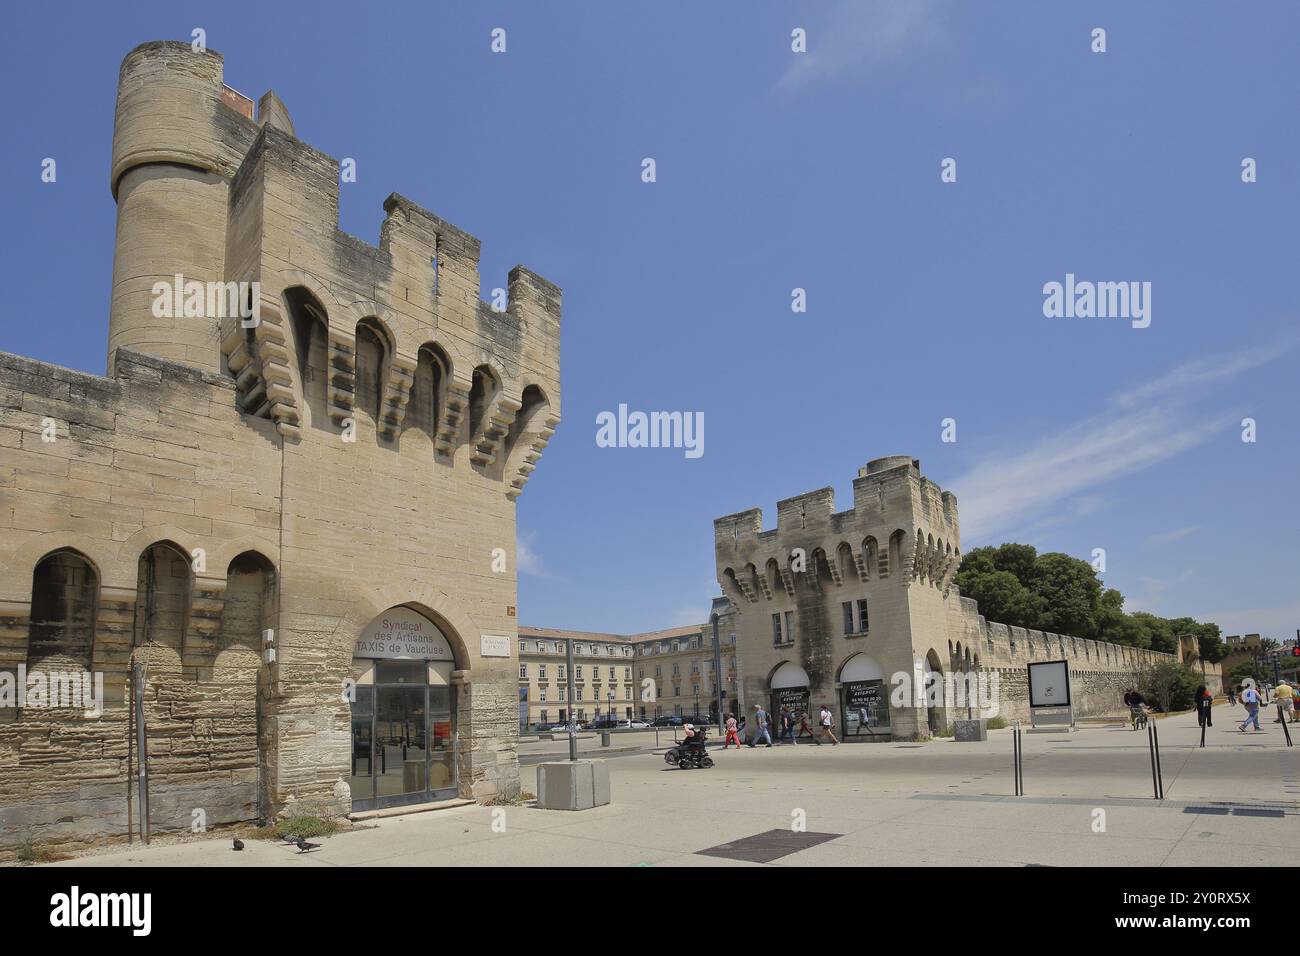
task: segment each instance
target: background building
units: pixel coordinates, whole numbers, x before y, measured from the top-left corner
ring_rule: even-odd
[[[566,640],[574,641],[575,679],[574,717],[582,722],[612,713],[615,717],[652,719],[659,716],[708,716],[717,713],[712,623],[626,635],[519,626],[519,689],[521,726],[547,726],[568,719],[567,691]],[[724,629],[720,634],[722,651],[724,707],[736,707],[735,634]]]

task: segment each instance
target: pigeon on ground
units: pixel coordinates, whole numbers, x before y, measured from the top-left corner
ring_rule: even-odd
[[[244,845],[242,841],[237,838],[233,839],[233,849],[236,851],[241,851],[244,849]]]
[[[302,838],[299,838],[296,844],[300,852],[308,852],[317,848],[319,848],[320,844],[310,842]]]
[[[282,840],[286,843],[296,845],[302,838],[296,835],[290,834],[282,834]]]

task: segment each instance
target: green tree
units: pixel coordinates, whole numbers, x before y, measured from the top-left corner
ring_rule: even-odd
[[[1032,546],[1014,543],[975,548],[964,555],[956,580],[962,594],[976,600],[987,620],[1085,638],[1092,638],[1167,653],[1178,653],[1178,635],[1192,635],[1197,637],[1199,656],[1208,665],[1225,659],[1227,652],[1217,624],[1198,622],[1189,617],[1166,619],[1147,612],[1125,613],[1123,595],[1115,588],[1104,588],[1090,563],[1059,553],[1038,554]]]
[[[1004,571],[982,571],[968,570],[963,562],[962,570],[958,572],[956,579],[962,594],[975,599],[987,620],[1029,628],[1037,628],[1042,612],[1042,599],[1030,591],[1011,573]]]
[[[1181,663],[1173,661],[1164,661],[1142,672],[1138,689],[1164,713],[1192,709],[1196,688],[1204,681],[1199,672]]]
[[[1004,543],[995,550],[994,562],[997,569],[1011,573],[1027,586],[1033,578],[1039,557],[1034,547],[1015,543]]]
[[[1040,619],[1045,630],[1086,638],[1095,638],[1098,630],[1096,617],[1101,588],[1094,569],[1089,563],[1062,553],[1048,553],[1039,556],[1034,564],[1033,577],[1027,586],[1044,601],[1044,609]]]
[[[1255,661],[1245,661],[1231,669],[1227,676],[1229,685],[1234,687],[1241,684],[1246,678],[1251,678],[1258,684],[1268,684],[1271,679],[1271,675],[1265,667]]]
[[[1147,612],[1134,612],[1131,616],[1143,627],[1148,635],[1150,649],[1166,653],[1177,653],[1177,643],[1169,621]]]

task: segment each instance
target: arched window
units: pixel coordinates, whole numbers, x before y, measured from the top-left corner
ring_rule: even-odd
[[[433,343],[420,349],[409,403],[404,421],[404,428],[413,427],[422,431],[432,440],[436,439],[438,423],[441,418],[445,384],[449,378],[450,362],[441,348]]]
[[[384,387],[385,358],[387,350],[383,333],[369,320],[364,320],[356,326],[356,358],[354,382],[354,409],[364,411],[375,423],[379,423]]]
[[[169,542],[159,542],[146,549],[139,558],[134,626],[134,644],[159,643],[182,652],[189,618],[192,577],[190,559],[179,547]]]
[[[833,579],[827,555],[823,549],[818,548],[813,551],[812,558],[817,581],[824,587],[833,583]]]
[[[888,575],[898,574],[902,566],[902,560],[903,542],[906,534],[903,530],[899,529],[891,534],[888,544]]]
[[[82,554],[72,550],[60,550],[45,556],[34,568],[26,664],[29,671],[41,668],[91,670],[98,591],[98,576],[94,567]]]
[[[848,579],[851,575],[856,576],[856,566],[853,554],[852,546],[845,542],[841,542],[837,549],[837,558],[841,579]]]
[[[476,368],[473,373],[469,398],[469,425],[471,438],[479,433],[487,412],[499,389],[497,377],[489,367],[484,365]]]
[[[878,544],[874,536],[867,536],[863,542],[863,554],[866,572],[869,578],[879,573],[878,563],[879,561],[879,549]]]
[[[294,337],[298,372],[304,402],[314,425],[324,427],[328,422],[328,319],[325,310],[318,300],[305,288],[295,286],[284,293]]]
[[[774,594],[784,589],[784,585],[781,577],[779,564],[775,558],[770,558],[766,565],[766,571],[769,588]]]
[[[506,444],[507,456],[514,450],[519,440],[526,432],[534,430],[541,424],[540,419],[549,407],[547,400],[540,387],[536,385],[529,385],[523,391],[521,398],[521,406],[508,433]]]
[[[275,577],[274,567],[268,559],[254,551],[246,551],[235,557],[228,566],[226,590],[221,622],[220,645],[222,649],[238,646],[260,653],[262,646],[262,633],[274,621]]]

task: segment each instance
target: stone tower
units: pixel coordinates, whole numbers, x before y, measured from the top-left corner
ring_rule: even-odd
[[[387,197],[377,245],[346,234],[337,226],[341,163],[298,139],[286,105],[269,92],[257,104],[224,85],[221,55],[174,42],[153,42],[130,51],[120,69],[110,184],[118,208],[106,379],[0,353],[0,464],[7,473],[0,550],[0,672],[72,667],[104,675],[107,701],[102,713],[32,708],[0,712],[0,832],[30,832],[50,844],[125,835],[129,819],[128,672],[146,662],[153,827],[190,828],[189,807],[206,807],[208,825],[272,815],[305,800],[347,810],[359,785],[409,798],[447,789],[478,799],[518,793],[515,517],[517,499],[560,419],[560,289],[520,265],[510,272],[502,312],[480,298],[478,239],[398,194]],[[427,697],[384,710],[384,680],[428,687]]]
[[[957,597],[952,581],[960,562],[960,538],[956,499],[921,474],[919,462],[904,455],[872,460],[853,481],[853,509],[836,513],[832,488],[825,488],[778,502],[776,530],[762,531],[762,511],[754,509],[714,520],[717,578],[733,608],[743,671],[742,702],[748,712],[759,702],[769,711],[788,702],[813,709],[828,703],[839,719],[846,708],[856,711],[865,700],[878,703],[871,719],[881,740],[925,737],[938,715],[928,715],[924,706],[893,707],[883,711],[892,675],[945,670],[949,659],[944,647]]]

